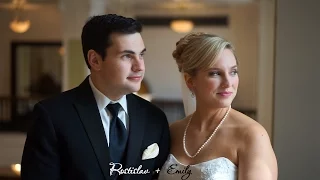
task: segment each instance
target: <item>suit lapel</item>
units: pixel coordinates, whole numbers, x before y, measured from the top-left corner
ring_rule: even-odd
[[[128,96],[127,94],[127,99],[129,118],[129,134],[127,147],[125,163],[125,167],[133,167],[137,168],[138,167],[142,157],[141,158],[141,153],[140,151],[144,135],[144,130],[147,122],[146,113],[142,108],[145,106],[141,106],[139,102],[138,98],[135,97],[135,95],[129,94]],[[127,175],[123,177],[124,180],[128,180],[130,177],[130,175]]]
[[[106,179],[110,179],[110,168],[109,163],[110,159],[109,154],[109,149],[107,144],[107,140],[105,134],[100,115],[96,102],[87,77],[85,81],[77,88],[79,88],[77,98],[74,104],[77,110],[83,125],[91,142],[93,148],[101,169]]]

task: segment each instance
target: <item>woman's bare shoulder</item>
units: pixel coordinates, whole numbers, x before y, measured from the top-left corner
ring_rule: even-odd
[[[182,119],[178,120],[177,120],[170,124],[170,133],[173,134],[174,134],[181,131],[182,130],[184,130],[185,125],[186,127],[187,121],[189,116],[186,117]]]
[[[238,111],[234,110],[233,110],[230,115],[230,116],[232,120],[236,125],[239,133],[241,133],[241,137],[243,137],[247,140],[254,138],[257,136],[264,136],[268,138],[270,137],[264,127],[255,120],[248,116]]]
[[[239,112],[234,111],[231,116],[233,118],[234,122],[237,121],[237,136],[239,144],[238,150],[237,152],[239,160],[239,164],[242,164],[242,167],[239,173],[239,177],[242,179],[260,179],[257,177],[264,177],[267,179],[276,179],[277,175],[277,162],[275,154],[273,150],[269,135],[263,126],[256,121],[249,117]]]

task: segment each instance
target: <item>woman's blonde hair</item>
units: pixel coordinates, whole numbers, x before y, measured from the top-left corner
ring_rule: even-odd
[[[180,39],[176,44],[176,50],[173,51],[172,55],[176,62],[178,66],[180,72],[184,72],[190,75],[194,75],[198,70],[212,67],[216,62],[217,58],[224,49],[230,49],[234,54],[234,48],[232,44],[224,39],[220,37],[215,35],[198,32],[199,33],[191,33]]]

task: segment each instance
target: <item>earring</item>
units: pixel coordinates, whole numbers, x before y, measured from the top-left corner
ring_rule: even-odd
[[[193,92],[191,92],[191,97],[194,98],[195,96]]]

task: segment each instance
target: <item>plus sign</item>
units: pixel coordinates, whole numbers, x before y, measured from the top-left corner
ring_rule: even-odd
[[[155,170],[158,174],[160,170],[159,168],[158,168],[159,169]]]

